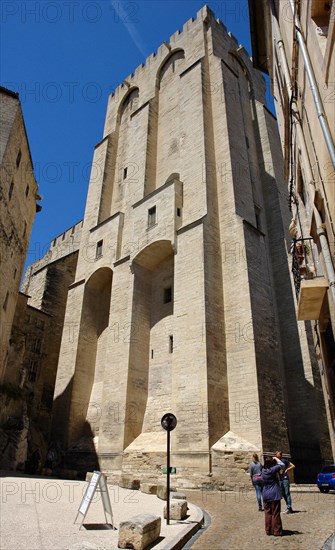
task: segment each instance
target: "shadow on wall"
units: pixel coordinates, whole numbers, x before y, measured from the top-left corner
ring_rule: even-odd
[[[45,459],[45,467],[52,470],[52,474],[61,477],[81,479],[85,479],[87,472],[100,469],[98,458],[94,442],[94,435],[89,423],[83,417],[78,439],[70,445],[68,443],[68,430],[72,391],[73,382],[72,378],[63,393],[55,399],[53,409],[53,417],[50,441],[48,450],[51,463],[48,462],[48,452]]]

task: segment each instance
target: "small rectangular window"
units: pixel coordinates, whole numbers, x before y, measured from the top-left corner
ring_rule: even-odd
[[[148,210],[148,226],[149,228],[155,225],[156,223],[156,205]]]
[[[97,242],[96,249],[96,258],[100,258],[103,254],[103,240],[99,240],[101,241]]]
[[[172,287],[169,287],[164,289],[164,303],[171,303],[172,301]]]
[[[152,348],[151,353],[151,359],[153,359],[154,355],[154,351]]]
[[[123,171],[123,179],[125,180],[127,177],[127,170],[128,170],[126,166]]]
[[[169,353],[173,353],[173,335],[170,335],[169,338]]]
[[[29,189],[29,185],[27,185],[26,188],[25,192],[25,196],[28,197],[30,187]]]
[[[180,217],[181,215],[181,208],[177,208],[177,216]]]
[[[17,155],[16,162],[16,167],[18,168],[20,164],[22,155],[21,151],[20,149]]]
[[[9,200],[11,200],[13,192],[14,185],[14,181],[12,180],[10,185],[9,192]]]

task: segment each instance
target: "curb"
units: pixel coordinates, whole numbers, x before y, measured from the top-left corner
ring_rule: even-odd
[[[189,502],[188,504],[192,506],[195,512],[192,516],[191,523],[185,525],[184,529],[173,539],[164,546],[164,550],[181,550],[184,546],[194,535],[202,526],[204,522],[204,514],[202,510],[197,506]],[[180,522],[184,524],[184,521]]]

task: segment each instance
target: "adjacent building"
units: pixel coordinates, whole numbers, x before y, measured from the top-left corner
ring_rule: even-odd
[[[0,353],[0,383],[3,379],[8,357],[10,335],[25,261],[28,248],[29,240],[35,215],[41,208],[36,201],[40,199],[38,192],[38,188],[33,171],[33,165],[19,95],[4,87],[0,87],[0,119],[1,123],[0,132],[0,188],[1,193],[0,210],[0,311],[1,338]]]
[[[320,371],[333,454],[335,459],[335,224],[335,147],[335,98],[334,93],[335,71],[335,2],[315,0],[294,1],[280,0],[265,0],[261,2],[249,1],[254,66],[270,76],[280,132],[291,211],[290,232],[292,238],[291,259],[296,292],[297,319],[305,322],[307,328],[310,320],[313,328],[313,343]]]

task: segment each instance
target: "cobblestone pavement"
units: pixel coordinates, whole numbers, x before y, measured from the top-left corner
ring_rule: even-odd
[[[264,513],[259,512],[254,491],[234,492],[214,492],[206,490],[200,491],[184,491],[189,501],[207,511],[211,518],[211,525],[202,531],[202,535],[191,545],[192,550],[241,550],[245,549],[262,550],[277,548],[283,550],[321,550],[329,538],[335,531],[335,494],[322,494],[314,487],[301,487],[291,488],[294,514],[282,514],[283,532],[283,537],[266,536],[264,526]],[[330,550],[335,550],[335,541],[330,542]],[[285,504],[282,500],[282,509],[285,509]]]

